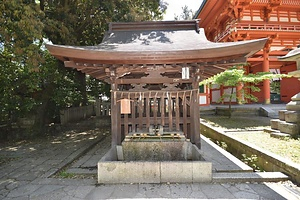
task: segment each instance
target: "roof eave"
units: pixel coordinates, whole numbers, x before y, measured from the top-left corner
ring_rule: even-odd
[[[260,40],[248,41],[245,43],[236,45],[220,47],[204,49],[184,50],[170,51],[146,51],[142,52],[132,51],[113,51],[97,50],[85,49],[72,46],[54,45],[45,45],[51,54],[63,61],[68,60],[77,60],[94,61],[112,63],[135,63],[152,64],[158,62],[175,63],[179,61],[186,62],[186,63],[198,61],[208,62],[210,61],[224,58],[225,59],[237,57],[248,57],[252,55],[258,51],[263,48],[267,39],[258,39]]]

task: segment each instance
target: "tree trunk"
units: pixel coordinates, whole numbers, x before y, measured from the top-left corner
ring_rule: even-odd
[[[43,135],[45,132],[45,127],[47,116],[47,108],[49,104],[49,99],[42,102],[42,103],[37,109],[36,111],[35,120],[33,128],[33,134],[36,135]]]
[[[41,102],[41,105],[38,106],[36,110],[35,117],[35,121],[32,129],[34,135],[43,135],[45,132],[45,127],[46,121],[48,118],[48,109],[51,109],[50,104],[50,100],[53,95],[55,88],[54,83],[49,83],[51,84],[46,85],[43,91],[42,90],[38,98]]]
[[[86,88],[86,78],[85,74],[79,71],[74,72],[76,73],[76,80],[78,83],[78,89],[80,92],[82,96],[82,99],[80,103],[79,101],[79,105],[75,105],[77,106],[80,106],[80,104],[83,106],[87,105],[88,104]]]
[[[229,99],[229,118],[231,118],[232,112],[232,108],[231,110],[232,104],[232,100],[233,90],[233,86],[231,89],[231,93]]]

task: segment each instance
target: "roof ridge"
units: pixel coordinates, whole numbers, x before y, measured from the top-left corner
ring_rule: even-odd
[[[154,21],[134,22],[111,22],[109,25],[109,32],[122,31],[126,31],[147,30],[194,30],[199,31],[199,20],[186,20],[182,21]]]

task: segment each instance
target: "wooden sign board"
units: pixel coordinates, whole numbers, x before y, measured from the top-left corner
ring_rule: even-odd
[[[122,99],[120,100],[121,104],[121,114],[130,114],[131,112],[131,108],[130,99]]]

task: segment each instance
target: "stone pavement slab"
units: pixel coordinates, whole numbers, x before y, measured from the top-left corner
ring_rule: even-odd
[[[201,150],[200,150],[203,157],[206,161],[212,162],[213,168],[213,172],[251,172],[254,170],[253,169],[220,147],[211,141],[207,138],[205,136],[201,135]]]

